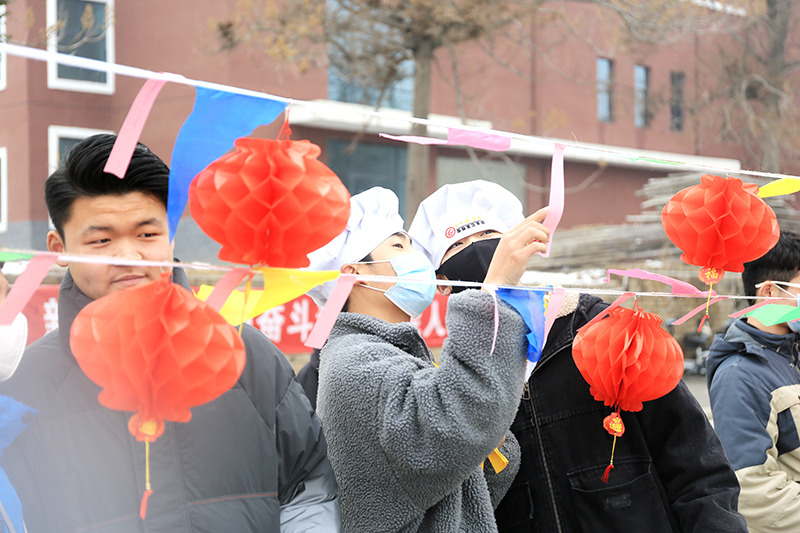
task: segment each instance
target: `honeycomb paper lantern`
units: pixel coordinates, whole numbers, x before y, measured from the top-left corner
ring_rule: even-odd
[[[152,493],[150,482],[149,447],[165,430],[165,421],[188,422],[192,416],[190,408],[213,400],[231,388],[237,381],[245,366],[245,347],[236,331],[218,313],[187,290],[171,282],[166,278],[116,292],[88,304],[74,319],[70,332],[70,347],[81,368],[89,378],[103,389],[98,396],[99,404],[111,409],[134,412],[128,423],[129,432],[146,446],[146,482],[139,515],[145,520],[148,499]]]
[[[620,307],[612,307],[607,318],[593,321],[580,329],[573,344],[573,358],[581,374],[590,386],[590,392],[594,398],[615,410],[603,420],[603,428],[614,437],[610,462],[600,479],[604,483],[608,481],[613,462],[616,439],[624,434],[625,428],[619,410],[640,411],[644,402],[660,398],[673,390],[681,379],[684,368],[682,349],[674,338],[660,327],[662,320],[657,315],[640,310],[637,300],[633,310]]]
[[[761,257],[777,243],[780,231],[774,211],[757,195],[758,187],[754,184],[746,184],[737,178],[702,175],[701,184],[684,189],[675,194],[662,211],[662,223],[668,237],[683,253],[681,260],[688,264],[724,271],[743,272],[743,264]]]
[[[218,256],[221,260],[243,264],[293,268],[309,266],[307,254],[323,246],[344,230],[350,213],[349,193],[336,175],[316,158],[322,153],[318,146],[308,141],[276,140],[241,138],[235,141],[235,150],[219,158],[199,173],[190,185],[189,201],[192,217],[206,234],[222,246]]]
[[[637,303],[632,310],[620,307],[613,308],[608,317],[588,325],[579,331],[573,344],[573,356],[576,364],[585,380],[589,383],[592,396],[607,406],[628,411],[640,411],[643,407],[643,402],[660,398],[674,389],[682,377],[684,368],[682,351],[676,340],[660,326],[662,320],[657,315],[640,310]]]

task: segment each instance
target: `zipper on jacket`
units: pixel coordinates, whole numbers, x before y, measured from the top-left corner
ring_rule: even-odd
[[[546,476],[547,484],[553,509],[556,527],[556,531],[562,533],[562,527],[560,521],[560,514],[555,494],[551,475],[547,460],[537,416],[535,406],[530,393],[528,382],[525,383],[523,398],[525,397],[525,393],[527,393],[527,399],[531,407],[533,417],[533,421],[536,431],[542,463]],[[570,343],[553,353],[552,358],[572,344]]]
[[[530,382],[526,381],[523,386],[523,391],[522,400],[529,400],[531,399],[530,392],[529,383]]]

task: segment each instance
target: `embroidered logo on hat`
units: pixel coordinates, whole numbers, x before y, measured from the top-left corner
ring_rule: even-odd
[[[486,223],[480,216],[476,216],[466,220],[457,223],[453,226],[449,227],[445,230],[445,238],[452,238],[456,234],[479,225],[485,225]]]

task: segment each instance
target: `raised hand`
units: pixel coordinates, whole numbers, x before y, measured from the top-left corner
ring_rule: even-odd
[[[532,254],[546,251],[546,244],[549,240],[550,231],[542,223],[547,213],[548,208],[544,207],[528,217],[522,222],[502,235],[485,278],[485,283],[500,285],[518,285]]]

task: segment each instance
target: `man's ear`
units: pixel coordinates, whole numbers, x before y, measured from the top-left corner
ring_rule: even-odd
[[[355,267],[351,264],[344,264],[340,269],[340,273],[345,274],[357,274],[357,271]]]
[[[443,295],[447,296],[448,295],[452,292],[452,286],[448,285],[438,285],[437,288],[437,292],[438,292]],[[445,276],[440,274],[437,274],[436,279],[447,280],[449,279]]]
[[[777,296],[771,293],[775,292],[774,288],[774,284],[770,282],[766,282],[760,286],[757,291],[756,296],[763,297],[768,297]]]
[[[53,252],[60,253],[64,253],[65,249],[65,245],[62,238],[56,230],[52,230],[48,232],[46,239],[47,247],[48,251]],[[59,259],[56,262],[59,266],[64,267],[68,266],[67,262]]]

